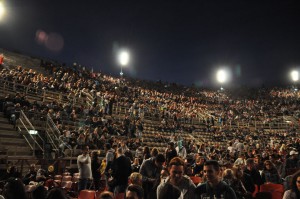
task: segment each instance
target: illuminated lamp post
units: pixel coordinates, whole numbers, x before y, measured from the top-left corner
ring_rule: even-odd
[[[123,76],[123,67],[126,67],[128,65],[130,58],[129,52],[124,50],[120,52],[118,56],[118,60],[121,67],[120,75],[122,79]]]
[[[297,84],[296,86],[298,79],[299,81],[299,72],[297,70],[293,70],[292,72],[291,70],[290,76],[291,74],[291,78],[294,83],[294,87],[295,91],[299,90],[297,88]]]

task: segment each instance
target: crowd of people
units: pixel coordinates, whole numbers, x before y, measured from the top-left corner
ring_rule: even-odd
[[[93,73],[83,69],[69,68],[43,63],[47,73],[38,73],[30,69],[19,67],[12,69],[1,69],[0,78],[18,91],[15,96],[7,95],[2,99],[1,108],[12,123],[15,124],[21,110],[27,113],[29,119],[39,115],[49,115],[57,126],[61,133],[59,140],[60,155],[64,156],[65,149],[83,149],[83,154],[78,157],[78,165],[81,176],[79,184],[79,191],[88,188],[89,179],[93,179],[94,188],[99,190],[100,184],[99,180],[103,178],[109,191],[115,194],[122,192],[132,192],[128,186],[128,179],[132,175],[141,174],[141,183],[131,190],[138,190],[135,195],[142,195],[146,198],[167,198],[173,194],[179,193],[179,197],[186,198],[206,197],[211,198],[243,198],[252,197],[255,187],[267,183],[284,184],[287,190],[291,188],[298,198],[299,192],[294,186],[297,181],[291,186],[287,181],[297,171],[300,167],[299,154],[300,146],[298,116],[300,92],[290,89],[273,88],[271,89],[263,88],[251,91],[251,95],[243,95],[243,92],[215,91],[158,82],[150,82],[124,78],[117,78],[99,73]],[[67,102],[63,103],[56,100],[49,102],[30,101],[23,90],[19,90],[18,85],[27,86],[27,93],[40,95],[43,89],[65,93]],[[150,148],[144,140],[144,135],[148,133],[149,119],[156,132],[153,141],[165,143],[166,149],[161,151],[154,147]],[[296,121],[290,121],[289,127],[284,129],[254,128],[256,123],[271,124],[285,122],[284,116],[292,116]],[[88,158],[88,149],[99,150],[105,150],[106,154],[104,159],[105,169],[101,176],[98,171],[102,163],[96,152],[92,158]],[[196,186],[189,176],[198,176],[204,181]],[[201,137],[203,132],[210,137],[208,141]],[[239,127],[237,123],[246,123],[248,126]],[[85,99],[85,103],[79,104],[77,99]]]

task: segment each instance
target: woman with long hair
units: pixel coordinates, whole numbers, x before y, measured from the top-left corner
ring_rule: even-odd
[[[289,190],[285,191],[283,198],[284,199],[299,199],[300,197],[300,171],[296,172],[293,176],[292,181],[292,188]]]
[[[264,165],[263,170],[261,176],[262,174],[262,179],[264,183],[270,183],[279,184],[281,183],[281,179],[279,174],[273,163],[269,160],[266,160],[264,163]]]

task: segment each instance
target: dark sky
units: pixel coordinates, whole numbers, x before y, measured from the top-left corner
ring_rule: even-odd
[[[254,86],[271,83],[279,84],[288,80],[288,72],[294,67],[300,66],[300,7],[296,0],[268,1],[225,0],[171,1],[139,0],[135,1],[127,0],[116,1],[112,0],[83,1],[71,0],[8,0],[4,2],[6,6],[6,17],[0,23],[0,47],[19,50],[34,55],[46,57],[68,63],[78,62],[87,67],[96,70],[118,75],[120,69],[116,60],[116,49],[121,48],[129,48],[131,55],[131,61],[128,68],[124,69],[124,74],[142,79],[161,80],[172,82],[210,86],[215,84],[215,71],[218,67],[227,66],[232,72],[231,84],[237,85],[244,84]],[[47,42],[37,39],[37,32],[44,32],[48,37]],[[63,41],[63,45],[57,47],[52,45],[55,40]]]

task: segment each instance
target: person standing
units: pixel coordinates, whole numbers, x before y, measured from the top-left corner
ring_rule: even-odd
[[[115,195],[119,193],[124,193],[128,185],[128,178],[130,175],[132,171],[131,168],[131,162],[129,158],[124,155],[122,148],[118,148],[117,150],[116,159],[113,161],[112,166],[112,180],[108,183],[110,187],[110,189]]]
[[[101,165],[101,164],[100,160],[98,156],[98,152],[97,151],[93,151],[92,156],[92,160],[91,164],[92,174],[94,186],[94,188],[96,191],[99,190],[100,186],[100,180],[101,176],[100,169],[99,169]]]
[[[92,179],[91,163],[91,159],[89,155],[89,148],[88,146],[84,146],[83,149],[82,154],[77,157],[77,163],[79,171],[79,177],[78,190],[79,192],[82,190],[87,189],[88,182]]]
[[[145,199],[156,199],[156,190],[158,183],[159,185],[161,170],[162,170],[165,159],[164,155],[160,153],[155,157],[150,158],[144,161],[141,166],[139,173],[142,174],[143,178],[142,180],[143,182],[143,186],[145,193]]]

